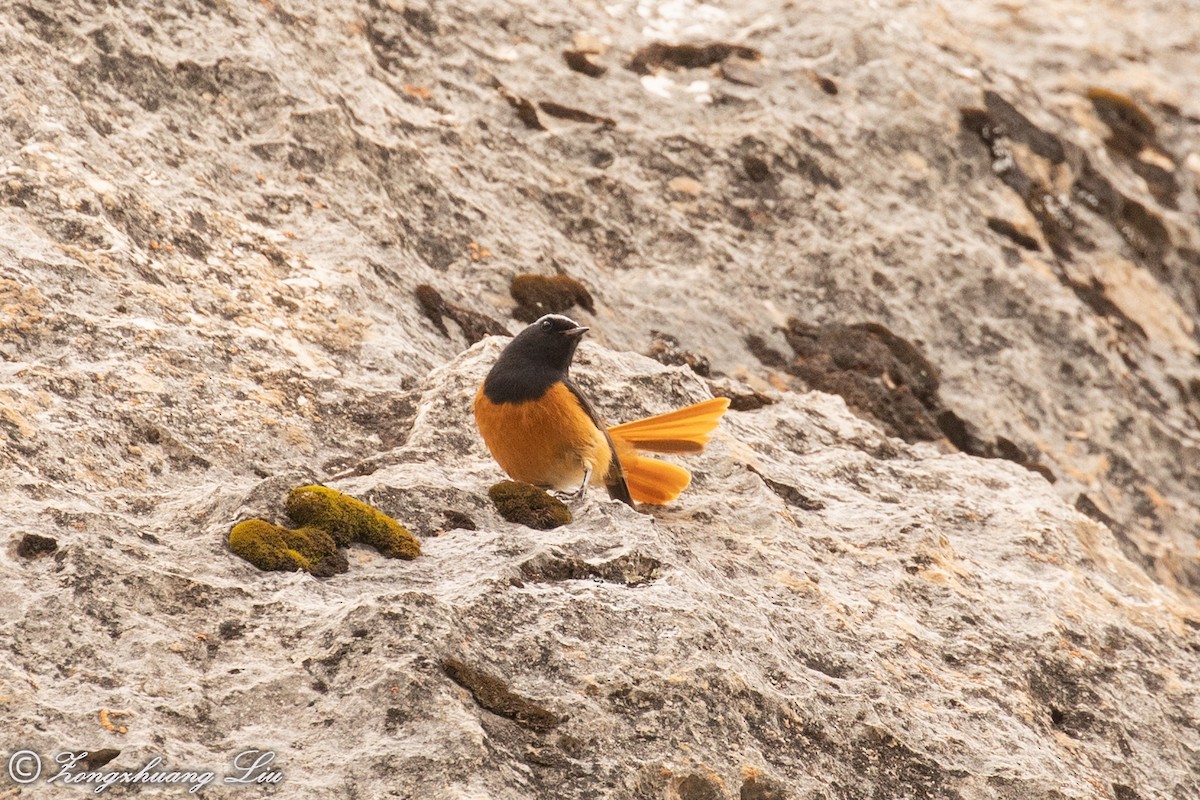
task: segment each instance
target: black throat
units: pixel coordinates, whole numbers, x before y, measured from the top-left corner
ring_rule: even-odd
[[[483,385],[483,391],[488,400],[497,404],[526,402],[540,398],[556,383],[567,380],[566,370],[556,370],[540,363],[519,359],[506,359],[507,351],[498,360],[489,373]]]
[[[546,315],[519,333],[503,350],[484,382],[483,391],[488,400],[496,404],[528,402],[540,398],[556,383],[567,381],[569,369],[581,335],[586,330],[562,315]]]

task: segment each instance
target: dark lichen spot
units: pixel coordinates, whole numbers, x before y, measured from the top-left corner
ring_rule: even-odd
[[[1062,143],[1056,136],[1038,127],[1006,100],[995,92],[989,90],[984,93],[985,105],[993,126],[999,134],[1023,142],[1035,153],[1056,164],[1064,163],[1066,156]]]
[[[948,774],[960,778],[967,773],[945,769],[943,764],[925,752],[919,752],[881,727],[869,726],[865,732],[844,745],[848,754],[843,765],[864,785],[878,787],[871,797],[881,798],[894,796],[893,787],[904,787],[902,796],[916,800],[963,800],[963,795],[946,783]]]
[[[531,101],[513,93],[502,86],[498,86],[498,91],[514,110],[521,121],[528,129],[544,131],[547,130],[538,117],[537,110]]]
[[[593,59],[595,55],[581,50],[566,49],[562,54],[565,62],[570,69],[593,78],[599,78],[607,72],[607,67],[596,63]]]
[[[823,76],[816,76],[815,79],[822,91],[829,95],[834,96],[838,94],[839,90],[837,84],[830,78]]]
[[[564,721],[561,717],[534,702],[511,691],[506,683],[499,678],[469,666],[456,659],[446,659],[442,664],[443,670],[450,679],[470,692],[476,703],[487,711],[512,720],[518,724],[535,731],[544,732],[552,729]]]
[[[665,365],[672,366],[687,366],[694,372],[703,377],[709,377],[711,373],[711,364],[708,358],[682,349],[677,338],[669,334],[655,330],[650,330],[653,340],[647,355]]]
[[[768,345],[763,337],[751,334],[746,337],[745,344],[752,354],[765,366],[775,369],[786,369],[788,361],[784,354]]]
[[[802,379],[811,388],[840,395],[855,413],[880,425],[888,434],[910,441],[933,441],[944,438],[963,452],[981,457],[1009,459],[1053,482],[1057,480],[1051,470],[1002,435],[986,441],[971,423],[943,406],[939,394],[939,372],[918,347],[876,323],[811,325],[792,318],[783,332],[795,355],[790,361],[771,350],[771,357],[779,356],[781,368]],[[764,477],[770,487],[790,503],[790,487],[777,486]]]
[[[510,292],[517,305],[513,313],[514,317],[524,322],[531,323],[546,314],[564,312],[577,305],[592,313],[595,311],[593,298],[583,284],[568,275],[547,276],[534,274],[520,274],[513,277],[510,287]]]
[[[677,780],[675,791],[680,800],[724,800],[724,796],[719,786],[714,783],[710,778],[692,773]]]
[[[552,101],[539,101],[538,106],[544,113],[553,117],[586,124],[598,124],[607,127],[616,127],[616,121],[612,118],[594,114],[584,110],[568,106]]]
[[[738,85],[755,87],[761,85],[762,80],[760,76],[759,65],[755,60],[732,57],[723,62],[720,67],[720,76],[730,82]],[[718,98],[718,104],[722,98]]]
[[[35,558],[54,553],[58,548],[58,543],[54,538],[31,533],[23,535],[17,546],[17,555],[23,558]]]
[[[762,158],[755,156],[746,156],[743,160],[743,168],[748,178],[755,183],[760,183],[767,180],[770,176],[770,168],[767,162]]]
[[[1061,260],[1070,261],[1074,248],[1092,252],[1097,246],[1086,236],[1074,206],[1089,209],[1108,221],[1122,236],[1145,266],[1158,267],[1174,246],[1167,226],[1159,215],[1135,199],[1124,194],[1096,168],[1082,149],[1035,126],[1009,103],[991,91],[985,93],[986,109],[966,108],[960,110],[962,128],[976,133],[990,152],[994,173],[1021,197],[1038,224],[1051,251]],[[1156,146],[1154,123],[1132,100],[1107,90],[1093,89],[1087,93],[1099,115],[1113,132],[1106,144],[1146,181],[1157,201],[1174,208],[1180,187],[1173,173],[1174,161]],[[1066,192],[1048,186],[1037,170],[1027,171],[1012,144],[1018,141],[1057,168],[1056,184],[1062,177],[1073,178]],[[1053,261],[1057,278],[1086,302],[1095,297],[1087,283],[1079,280]],[[993,229],[1007,236],[1009,232],[993,225]]]
[[[1063,163],[1066,157],[1062,144],[1056,137],[1038,128],[999,95],[985,91],[987,109],[965,108],[960,110],[961,127],[978,135],[990,153],[993,169],[999,178],[1019,195],[1039,225],[1048,244],[1055,255],[1067,259],[1071,257],[1070,236],[1076,225],[1065,203],[1038,178],[1025,172],[1013,157],[1010,139],[1025,143],[1032,151],[1055,164]]]
[[[497,321],[481,313],[448,302],[432,287],[425,283],[416,288],[414,292],[422,311],[442,334],[449,337],[450,335],[444,323],[444,317],[448,317],[457,324],[470,344],[474,344],[488,335],[505,335],[509,332]]]
[[[935,416],[939,428],[952,445],[964,453],[985,458],[997,458],[1011,461],[1041,475],[1052,484],[1058,480],[1050,469],[1010,440],[1002,436],[996,436],[994,440],[988,441],[980,435],[975,425],[962,418],[950,409],[943,409]]]
[[[218,628],[218,634],[222,639],[227,641],[242,638],[244,634],[245,628],[244,624],[235,620],[228,620],[221,623]]]
[[[1160,260],[1169,252],[1171,244],[1169,232],[1161,217],[1136,200],[1125,198],[1118,227],[1123,236],[1140,257],[1154,261]]]
[[[347,559],[338,551],[334,538],[317,527],[305,527],[295,530],[280,527],[261,519],[252,519],[236,524],[229,534],[229,543],[233,552],[263,571],[305,571],[317,577],[327,577],[348,571]]]
[[[788,800],[788,795],[781,785],[759,774],[753,774],[745,779],[739,793],[739,800]]]
[[[1134,157],[1145,147],[1153,144],[1156,136],[1156,129],[1152,120],[1138,105],[1134,100],[1122,94],[1098,87],[1093,87],[1087,90],[1087,96],[1100,119],[1109,127],[1112,135],[1106,142],[1112,149],[1129,157]]]
[[[444,336],[448,337],[449,333],[444,323],[444,318],[449,310],[445,301],[440,294],[431,285],[423,284],[416,287],[414,293],[421,309],[424,314]]]
[[[569,523],[572,519],[570,511],[566,505],[540,488],[524,483],[512,481],[502,481],[489,487],[489,495],[501,516],[506,520],[540,530],[549,530]]]
[[[1128,163],[1135,173],[1145,180],[1148,188],[1156,200],[1169,208],[1178,209],[1177,199],[1181,188],[1173,172],[1149,160],[1139,157],[1131,159]]]
[[[1117,530],[1120,527],[1116,520],[1107,514],[1087,495],[1081,493],[1077,497],[1074,505],[1076,509],[1090,518],[1100,523],[1113,530]]]
[[[762,392],[753,389],[743,392],[736,391],[730,388],[713,386],[710,385],[714,397],[724,397],[730,400],[729,410],[740,412],[753,411],[775,403],[774,399]]]
[[[942,436],[929,411],[937,406],[938,372],[916,347],[875,323],[812,325],[792,319],[784,333],[796,356],[785,368],[814,389],[840,395],[856,413],[876,421],[889,433],[911,442],[937,440]]]
[[[965,453],[976,455],[981,455],[985,446],[984,442],[980,437],[975,426],[951,410],[945,408],[936,416],[936,421],[944,436],[959,450]]]
[[[523,577],[531,582],[557,582],[569,580],[591,580],[622,584],[628,586],[640,586],[648,584],[659,577],[663,564],[657,559],[636,552],[622,555],[605,562],[593,564],[572,556],[540,554],[522,564],[520,569]]]
[[[1078,740],[1095,732],[1099,720],[1091,710],[1097,708],[1100,700],[1093,688],[1101,677],[1095,668],[1078,664],[1062,654],[1040,657],[1029,675],[1029,691],[1031,696],[1048,710],[1051,724]],[[1069,629],[1064,635],[1071,636]]]
[[[841,190],[842,186],[840,179],[826,171],[817,158],[809,154],[794,150],[793,155],[794,161],[793,168],[796,173],[815,185],[824,186],[837,190]]]
[[[341,547],[359,541],[373,547],[383,555],[390,558],[415,559],[420,553],[419,541],[398,522],[377,509],[350,496],[326,487],[314,485],[296,488],[289,494],[286,505],[287,514],[299,524],[326,530]]]
[[[589,157],[589,163],[593,166],[599,169],[605,169],[613,164],[615,160],[615,156],[611,152],[603,150],[594,150]]]
[[[1118,329],[1125,333],[1135,335],[1140,338],[1147,338],[1144,328],[1130,317],[1108,297],[1104,286],[1093,276],[1088,282],[1070,280],[1067,284],[1081,301],[1099,315],[1107,318]]]
[[[89,751],[85,758],[79,763],[85,770],[95,770],[105,766],[121,754],[121,750],[113,748],[106,748],[94,751]]]
[[[468,530],[472,531],[477,530],[477,524],[469,515],[452,509],[444,509],[442,513],[444,524],[442,529],[447,531],[452,530]]]
[[[826,507],[824,502],[818,499],[809,497],[793,486],[775,480],[763,474],[753,467],[748,468],[761,478],[769,489],[787,504],[806,511],[817,511],[822,510]]]
[[[384,729],[386,733],[393,733],[403,725],[408,720],[409,715],[404,709],[397,707],[387,708],[385,714]]]
[[[1081,154],[1078,178],[1072,188],[1072,198],[1108,220],[1116,229],[1140,258],[1156,263],[1167,255],[1173,246],[1169,232],[1161,217],[1136,200],[1121,193],[1113,184],[1092,165],[1086,154]],[[1164,191],[1172,191],[1170,187],[1159,187]]]
[[[627,67],[638,74],[650,74],[663,65],[687,69],[711,66],[732,57],[755,61],[762,59],[760,51],[749,46],[719,42],[700,45],[694,44],[673,45],[657,41],[635,52]]]
[[[1112,787],[1115,800],[1143,800],[1142,795],[1132,788],[1126,785],[1118,783],[1113,783]]]
[[[1028,250],[1037,251],[1041,249],[1037,239],[1021,231],[1010,221],[995,217],[987,217],[986,224],[991,230],[1009,239],[1021,247]]]
[[[473,344],[490,335],[508,335],[507,329],[498,321],[484,314],[461,307],[451,305],[452,317],[459,326],[468,342]]]
[[[996,135],[994,128],[995,123],[986,109],[975,107],[961,107],[960,112],[960,129],[973,133],[986,143]]]

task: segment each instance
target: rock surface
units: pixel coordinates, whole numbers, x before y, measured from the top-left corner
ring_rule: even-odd
[[[389,2],[101,4],[23,0],[0,16],[0,494],[8,509],[0,680],[9,752],[106,751],[107,769],[136,769],[156,755],[171,767],[229,772],[237,752],[272,749],[285,782],[276,788],[208,787],[205,796],[509,798],[1193,798],[1200,795],[1200,338],[1200,23],[1177,4],[874,3],[833,10],[796,4]],[[472,428],[469,398],[504,341],[486,333],[516,328],[511,278],[528,272],[577,278],[591,307],[571,310],[594,331],[578,356],[577,379],[614,423],[722,393],[738,398],[680,502],[642,514],[593,495],[564,527],[538,532],[502,521],[486,496],[499,474]],[[261,574],[227,549],[231,524],[255,516],[278,519],[288,490],[318,481],[375,504],[421,537],[421,557],[405,563],[352,547],[346,575]]]

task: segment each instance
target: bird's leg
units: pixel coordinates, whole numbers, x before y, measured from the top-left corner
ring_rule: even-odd
[[[556,497],[564,502],[575,502],[584,500],[586,495],[586,490],[589,483],[592,472],[592,468],[586,468],[582,482],[578,489],[573,492],[553,492]]]

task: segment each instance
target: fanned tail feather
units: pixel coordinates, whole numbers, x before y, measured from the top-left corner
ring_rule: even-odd
[[[619,459],[630,495],[637,502],[662,505],[671,502],[690,484],[691,476],[687,469],[650,457],[640,455],[629,445],[622,440],[614,439]]]
[[[608,429],[631,496],[635,501],[653,504],[665,504],[675,499],[690,483],[691,475],[686,469],[657,459],[640,455],[637,450],[667,453],[700,452],[709,440],[709,435],[730,404],[727,398],[715,398],[671,412],[627,423]]]
[[[730,401],[726,398],[713,398],[675,411],[630,422],[609,428],[609,434],[614,440],[620,439],[632,445],[639,450],[666,453],[700,452],[709,440],[708,434],[717,426],[721,417],[727,409]]]

